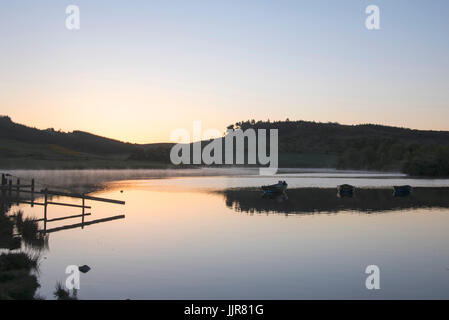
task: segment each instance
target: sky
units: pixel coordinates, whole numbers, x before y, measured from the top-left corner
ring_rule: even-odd
[[[0,115],[8,115],[16,122],[43,129],[51,127],[65,131],[81,130],[125,141],[140,143],[168,142],[172,131],[182,127],[192,132],[193,121],[200,120],[204,129],[213,128],[224,131],[227,125],[243,120],[306,120],[347,124],[372,123],[422,129],[449,130],[449,0],[340,0],[289,1],[285,0],[221,0],[144,1],[84,0],[59,1],[49,0],[0,0]],[[367,5],[377,5],[380,10],[380,30],[368,30],[365,26]],[[80,8],[80,30],[66,29],[66,8],[70,4]]]

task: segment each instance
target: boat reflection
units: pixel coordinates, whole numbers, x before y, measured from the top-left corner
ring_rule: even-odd
[[[280,203],[285,201],[288,200],[288,196],[287,193],[283,192],[284,193],[263,193],[262,198],[266,199],[275,200],[275,201]]]
[[[338,197],[334,188],[301,188],[287,190],[288,197],[281,198],[277,197],[271,198],[267,197],[263,197],[260,191],[256,189],[228,189],[221,192],[225,198],[226,206],[238,212],[259,213],[313,214],[314,213],[333,213],[343,211],[357,211],[369,213],[420,208],[449,208],[449,188],[414,188],[413,193],[406,197],[395,197],[392,193],[391,189],[357,189],[357,191],[352,197]]]

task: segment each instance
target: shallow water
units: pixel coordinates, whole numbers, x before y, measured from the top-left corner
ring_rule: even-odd
[[[56,281],[64,283],[66,278],[65,270],[68,265],[88,265],[93,269],[81,276],[79,299],[330,299],[359,299],[400,298],[449,299],[449,232],[449,180],[409,179],[401,175],[352,172],[313,172],[280,173],[278,177],[259,177],[251,172],[181,173],[122,173],[90,172],[90,183],[81,183],[84,187],[95,188],[91,195],[127,201],[125,206],[90,201],[92,216],[84,217],[86,221],[124,214],[126,218],[49,233],[48,249],[42,250],[38,279],[41,285],[37,293],[51,300]],[[258,186],[282,179],[289,182],[288,200],[262,199]],[[367,290],[365,286],[365,267],[375,264],[380,268],[380,290]],[[335,188],[340,183],[348,183],[361,187],[352,199],[337,199]],[[416,188],[410,197],[394,198],[390,187],[398,184],[409,184]],[[79,214],[81,209],[49,206],[48,218]],[[75,181],[80,172],[52,172],[52,180]],[[43,208],[20,204],[26,215],[42,218]],[[81,218],[47,223],[46,230],[81,222]],[[59,198],[52,201],[80,203],[73,199]],[[73,188],[77,183],[72,182],[66,188]]]

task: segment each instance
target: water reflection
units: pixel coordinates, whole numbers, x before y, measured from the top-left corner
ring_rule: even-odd
[[[84,222],[107,218],[125,208],[126,219],[96,224],[83,229],[81,217],[59,220],[55,219],[80,215],[80,208],[58,207],[49,209],[46,232],[47,244],[39,251],[37,246],[28,246],[18,233],[16,214],[20,208],[27,216],[38,220],[39,230],[44,230],[41,205],[31,208],[29,204],[3,203],[1,225],[7,229],[2,235],[0,253],[20,255],[10,257],[24,260],[22,253],[39,253],[39,270],[34,270],[32,255],[21,272],[30,285],[28,290],[21,290],[30,297],[34,284],[42,285],[34,293],[51,299],[57,282],[64,284],[66,277],[65,271],[68,264],[91,266],[92,270],[81,276],[79,299],[301,299],[444,298],[448,297],[448,227],[449,188],[414,188],[410,197],[394,198],[392,189],[356,189],[352,198],[338,198],[336,188],[304,188],[287,190],[288,198],[262,199],[262,190],[254,188],[234,189],[228,187],[241,183],[246,188],[248,178],[194,178],[120,181],[108,184],[94,196],[126,200],[126,208],[107,203],[90,203],[94,210],[85,212]],[[380,266],[384,273],[386,286],[375,296],[364,287],[365,266],[373,263]],[[73,202],[63,197],[53,197],[50,202],[68,202],[80,205],[80,199]],[[269,213],[259,215],[239,214],[234,211]],[[61,285],[55,290],[64,298],[74,298],[60,291]],[[389,214],[353,214],[385,211]],[[253,184],[262,185],[265,181],[260,179]],[[393,181],[385,181],[384,185],[394,185]],[[217,192],[217,185],[226,187]],[[313,214],[322,213],[339,212],[339,214]],[[359,186],[356,180],[349,183]],[[70,225],[76,228],[59,228]],[[34,274],[38,283],[31,280]],[[34,202],[44,202],[41,197]],[[48,232],[59,227],[58,232]]]
[[[0,285],[0,299],[33,299],[39,286],[37,278],[38,267],[41,253],[48,248],[48,237],[39,233],[37,222],[30,218],[25,218],[22,211],[16,211],[15,214],[8,214],[12,206],[11,202],[2,197],[0,201]]]
[[[412,193],[405,197],[395,197],[392,189],[357,189],[351,197],[338,197],[336,189],[330,188],[301,188],[286,191],[288,196],[275,196],[269,198],[263,195],[261,191],[256,189],[228,189],[220,192],[225,196],[226,206],[238,212],[259,213],[276,213],[299,214],[326,213],[344,211],[359,211],[369,213],[420,208],[449,208],[449,188],[414,188]]]
[[[0,300],[21,299],[42,299],[35,293],[40,286],[38,281],[39,267],[43,255],[49,248],[49,233],[78,228],[82,229],[86,226],[125,218],[125,215],[110,216],[88,221],[84,219],[92,214],[84,212],[86,208],[92,208],[85,205],[85,200],[92,200],[106,202],[119,202],[115,200],[91,197],[83,194],[78,197],[82,199],[81,205],[70,202],[55,202],[58,197],[49,197],[46,189],[44,194],[37,192],[36,199],[33,192],[25,192],[9,193],[2,189],[0,197]],[[51,218],[47,218],[47,208],[53,205],[81,208],[81,214],[60,216]],[[30,205],[30,207],[39,206],[43,208],[43,218],[25,216],[23,211],[18,209],[13,211],[14,205]],[[77,299],[77,291],[71,293],[58,282],[54,292],[54,298],[68,300]],[[81,218],[80,223],[74,223],[48,228],[49,223],[64,221]],[[73,193],[71,198],[78,198]],[[58,193],[54,191],[53,195]]]

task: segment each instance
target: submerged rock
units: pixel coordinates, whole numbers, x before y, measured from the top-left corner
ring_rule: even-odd
[[[81,266],[79,267],[79,271],[83,273],[86,273],[92,269],[88,266],[86,265]]]

